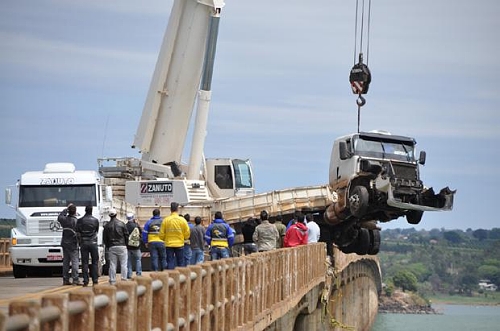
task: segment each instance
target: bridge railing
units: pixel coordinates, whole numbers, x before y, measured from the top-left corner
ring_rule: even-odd
[[[0,238],[0,268],[6,268],[11,267],[11,264],[9,251],[10,243],[10,239]]]
[[[78,331],[97,330],[130,330],[134,331],[167,330],[183,331],[198,330],[262,330],[281,317],[300,302],[303,296],[316,286],[325,281],[326,269],[326,249],[324,244],[319,243],[293,248],[281,249],[237,258],[225,259],[162,272],[150,273],[149,277],[136,277],[134,281],[121,281],[115,286],[102,284],[94,287],[82,288],[66,293],[55,293],[42,296],[40,300],[14,301],[9,304],[9,316],[0,313],[0,331],[27,330],[31,331],[44,330]]]

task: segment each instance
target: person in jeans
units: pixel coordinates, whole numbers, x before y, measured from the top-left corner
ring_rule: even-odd
[[[195,224],[191,231],[190,239],[192,254],[191,260],[190,264],[199,264],[204,262],[204,239],[205,229],[202,224],[201,225],[202,220],[200,216],[195,216]]]
[[[140,249],[140,240],[139,242],[139,246],[133,246],[127,245],[128,257],[128,269],[127,278],[130,279],[132,278],[133,270],[133,266],[135,265],[136,276],[142,276],[142,253]],[[137,227],[139,234],[143,232],[142,231],[139,225],[136,221],[135,215],[132,213],[127,213],[127,222],[126,226],[130,235]]]
[[[80,252],[82,264],[83,286],[88,286],[89,282],[89,254],[91,259],[90,271],[90,275],[93,285],[98,284],[98,264],[99,260],[98,243],[97,239],[99,228],[99,220],[92,215],[93,207],[89,205],[85,207],[85,215],[77,221],[76,230],[80,243]]]
[[[63,230],[61,241],[61,246],[63,250],[63,285],[71,285],[69,278],[69,271],[71,265],[71,276],[73,280],[73,285],[82,285],[79,281],[79,256],[78,241],[76,231],[76,225],[77,221],[76,214],[76,205],[70,204],[58,215],[58,221],[61,225]]]
[[[229,258],[230,254],[229,250],[232,246],[234,242],[234,233],[230,226],[223,220],[222,214],[220,211],[216,211],[214,217],[214,221],[209,226],[206,231],[205,235],[205,239],[208,245],[211,246],[210,250],[211,260],[218,260],[224,258]]]
[[[179,215],[179,204],[176,202],[171,202],[171,214],[162,221],[159,235],[159,239],[163,240],[166,251],[167,259],[167,269],[173,269],[177,266],[181,267],[186,266],[184,254],[184,243],[190,236],[190,230],[188,224],[183,216]]]
[[[109,282],[112,286],[116,284],[116,279],[117,263],[119,260],[121,271],[121,280],[126,281],[128,272],[127,265],[128,261],[127,242],[129,235],[125,223],[118,219],[116,210],[113,208],[109,211],[110,221],[104,226],[103,237],[103,241],[108,251],[110,265],[109,270]]]
[[[258,251],[257,246],[253,240],[253,235],[255,231],[256,225],[257,227],[257,222],[253,217],[249,217],[245,223],[243,225],[241,230],[244,239],[243,243],[243,247],[245,255],[248,255],[254,253]]]
[[[184,241],[184,253],[185,263],[184,265],[186,266],[191,264],[192,256],[193,255],[191,245],[190,238],[189,238]],[[191,232],[194,226],[194,225],[190,220],[190,214],[186,214],[183,216],[187,223]]]
[[[142,238],[145,245],[150,251],[151,265],[152,271],[162,271],[167,268],[166,257],[165,244],[159,237],[160,230],[162,222],[159,209],[154,209],[152,218],[149,219],[144,226],[142,234]]]

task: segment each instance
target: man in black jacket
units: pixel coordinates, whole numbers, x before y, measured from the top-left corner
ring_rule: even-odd
[[[76,215],[76,205],[70,204],[58,215],[58,221],[61,225],[63,229],[61,241],[61,246],[63,250],[63,285],[71,285],[69,278],[69,270],[71,264],[71,274],[73,281],[73,285],[80,285],[78,272],[79,266],[79,257],[78,242],[76,232],[75,232],[77,220]]]
[[[113,208],[109,211],[110,221],[104,226],[103,239],[104,243],[108,252],[110,265],[109,270],[109,282],[112,286],[116,284],[116,279],[117,261],[120,261],[121,280],[127,280],[127,265],[128,261],[127,242],[129,235],[125,223],[118,219],[116,210]]]
[[[98,283],[98,261],[99,259],[97,238],[99,229],[99,220],[92,215],[93,207],[90,205],[85,207],[85,215],[77,221],[76,227],[76,231],[79,238],[80,246],[80,251],[82,263],[83,282],[83,286],[88,286],[89,280],[89,253],[91,259],[90,274],[94,286]]]

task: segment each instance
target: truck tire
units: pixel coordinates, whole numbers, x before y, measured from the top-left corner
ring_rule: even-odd
[[[409,210],[406,215],[407,222],[414,225],[419,224],[421,220],[423,215],[423,211],[415,210]]]
[[[368,251],[368,254],[371,255],[375,255],[379,253],[380,247],[381,238],[380,234],[380,230],[369,230],[370,238],[370,247]]]
[[[26,266],[13,264],[13,272],[14,278],[26,278],[28,273],[28,271]]]
[[[350,192],[349,197],[349,205],[350,211],[352,215],[358,218],[363,217],[368,207],[369,201],[369,194],[367,188],[363,186],[358,185],[353,188]]]
[[[365,255],[369,253],[371,241],[370,238],[370,233],[368,229],[362,228],[359,231],[358,237],[356,241],[357,245],[356,254],[361,255]]]

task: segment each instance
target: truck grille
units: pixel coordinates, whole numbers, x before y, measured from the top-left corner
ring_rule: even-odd
[[[418,180],[417,172],[416,167],[415,167],[411,165],[395,164],[393,162],[392,166],[395,173],[395,177],[399,179]]]
[[[56,235],[63,231],[57,220],[44,219],[36,220],[32,219],[28,221],[27,233],[30,235]]]

